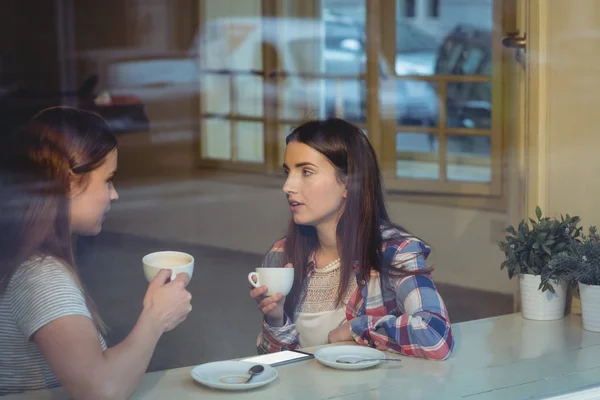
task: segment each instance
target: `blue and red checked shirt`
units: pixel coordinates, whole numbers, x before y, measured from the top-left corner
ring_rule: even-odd
[[[406,355],[436,360],[444,360],[449,356],[453,347],[453,336],[447,309],[432,280],[425,261],[431,249],[421,241],[395,228],[382,226],[383,254],[385,261],[382,265],[382,272],[371,271],[369,282],[364,283],[358,282],[357,288],[351,297],[346,309],[346,317],[351,323],[352,336],[358,344],[374,347],[378,345],[385,346],[390,351]],[[258,353],[275,352],[299,347],[299,335],[294,324],[297,314],[291,317],[286,315],[283,327],[271,327],[263,320],[262,329],[258,339]],[[275,244],[266,256],[262,267],[282,267],[285,238]],[[358,266],[355,266],[355,274],[358,281]],[[425,273],[414,274],[417,270]],[[308,274],[312,273],[313,269],[309,269]]]

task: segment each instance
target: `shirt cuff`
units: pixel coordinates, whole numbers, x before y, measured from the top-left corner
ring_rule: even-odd
[[[263,328],[272,335],[276,337],[282,335],[284,335],[289,332],[295,329],[295,324],[291,323],[290,319],[284,313],[284,324],[279,327],[275,327],[270,325],[266,322],[266,318],[263,319]]]
[[[360,344],[374,347],[377,345],[370,339],[370,328],[369,330],[371,316],[363,315],[354,319],[351,324],[351,333],[355,341]]]

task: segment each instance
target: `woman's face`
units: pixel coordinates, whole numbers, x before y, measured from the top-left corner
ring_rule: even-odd
[[[89,174],[89,179],[83,184],[83,188],[79,187],[76,183],[73,183],[71,189],[71,203],[70,207],[71,227],[73,232],[83,235],[92,236],[98,234],[101,230],[104,219],[106,214],[110,209],[111,202],[118,199],[118,194],[113,185],[113,180],[117,167],[117,162],[118,154],[116,149],[107,155],[104,163]]]
[[[297,142],[290,142],[286,149],[285,155],[284,170],[287,176],[283,189],[287,196],[294,222],[300,225],[308,225],[317,227],[322,224],[332,223],[336,225],[343,211],[347,193],[345,183],[340,181],[337,176],[335,167],[326,156],[305,144]]]

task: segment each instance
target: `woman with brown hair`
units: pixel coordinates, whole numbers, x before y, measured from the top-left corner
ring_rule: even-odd
[[[117,168],[117,143],[106,122],[96,114],[68,107],[55,107],[40,112],[14,136],[0,162],[0,294],[0,395],[62,385],[73,398],[101,399],[129,397],[144,373],[160,336],[183,322],[191,309],[191,294],[184,289],[189,277],[183,273],[170,282],[170,271],[161,271],[150,284],[143,301],[143,310],[131,333],[119,344],[108,349],[104,340],[105,327],[91,299],[81,284],[74,261],[72,234],[95,235],[100,232],[105,214],[109,211],[111,202],[119,198],[112,182]]]
[[[258,347],[260,353],[353,340],[360,344],[418,357],[440,360],[447,358],[453,347],[453,336],[445,304],[436,289],[425,261],[430,252],[429,246],[400,227],[392,224],[384,203],[380,172],[374,150],[361,130],[344,120],[331,119],[322,121],[310,121],[294,129],[287,138],[284,171],[287,176],[283,189],[286,194],[292,215],[287,236],[275,244],[264,260],[263,267],[291,267],[296,270],[292,291],[285,297],[279,293],[265,298],[268,288],[264,286],[250,290],[264,316]]]

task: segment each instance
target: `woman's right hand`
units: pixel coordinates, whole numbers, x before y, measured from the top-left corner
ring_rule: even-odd
[[[192,296],[185,288],[190,279],[189,275],[186,273],[177,274],[176,278],[169,282],[171,275],[171,270],[161,270],[150,283],[143,301],[143,313],[147,314],[163,333],[173,329],[186,319],[192,308],[190,301]]]
[[[263,285],[257,288],[252,288],[250,295],[257,303],[257,308],[264,314],[267,324],[274,327],[279,327],[284,325],[284,309],[285,297],[280,293],[266,297],[265,296],[269,288]],[[284,268],[293,268],[292,264],[288,263]],[[256,278],[252,277],[253,280],[256,284]]]

